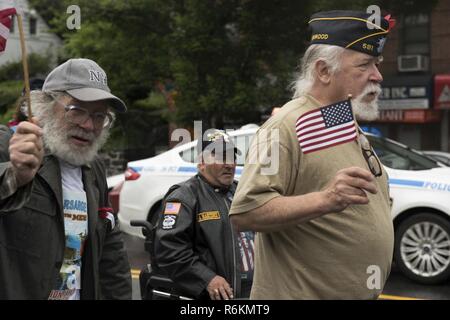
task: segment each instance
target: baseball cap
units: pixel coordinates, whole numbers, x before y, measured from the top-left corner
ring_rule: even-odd
[[[110,100],[113,108],[119,112],[126,112],[126,105],[122,100],[112,94],[107,82],[107,76],[105,71],[95,62],[89,59],[77,58],[79,59],[70,59],[52,70],[45,80],[42,91],[46,92],[57,91],[63,91],[75,98],[84,102],[89,102],[103,100]]]
[[[223,152],[227,153],[227,151],[232,151],[234,154],[241,155],[241,151],[235,146],[231,139],[229,135],[222,130],[214,129],[209,129],[204,133],[202,138],[198,139],[198,143],[197,147],[198,153],[204,152],[206,150],[216,153],[219,152]]]
[[[384,17],[380,17],[379,25],[376,24],[371,14],[361,11],[339,10],[327,11],[317,13],[312,16],[309,22],[309,27],[312,33],[310,44],[326,44],[339,46],[375,56],[381,55],[385,45],[388,34],[395,24],[395,20],[391,19],[390,15]]]

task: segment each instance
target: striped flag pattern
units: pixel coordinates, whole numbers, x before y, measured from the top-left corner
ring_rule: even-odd
[[[238,234],[239,246],[241,253],[241,272],[246,273],[253,272],[254,266],[254,235],[249,232],[241,232]]]
[[[346,100],[334,104],[310,111],[299,117],[296,123],[296,130],[297,136],[302,152],[306,154],[335,146],[341,144],[356,140],[357,134],[356,124],[354,119],[350,100]]]
[[[9,36],[11,24],[12,22],[12,18],[11,16],[16,14],[16,10],[13,8],[7,8],[9,9],[0,10],[0,53],[6,50],[6,42]]]

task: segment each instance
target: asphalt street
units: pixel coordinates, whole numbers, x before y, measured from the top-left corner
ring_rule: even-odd
[[[385,287],[381,299],[392,300],[406,300],[423,299],[427,300],[431,299],[446,300],[450,300],[450,282],[445,284],[433,286],[420,285],[406,278],[398,271],[394,265],[393,269]],[[144,249],[144,240],[130,235],[124,234],[125,245],[127,250],[132,270],[133,282],[133,299],[138,300],[140,299],[140,293],[138,277],[140,270],[149,262],[149,255]]]

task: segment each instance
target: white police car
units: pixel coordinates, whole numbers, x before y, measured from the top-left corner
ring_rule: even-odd
[[[422,155],[406,146],[393,141],[368,134],[368,137],[389,175],[390,193],[392,200],[392,212],[395,228],[395,260],[400,270],[408,277],[419,282],[429,284],[442,282],[450,277],[450,169]],[[170,186],[190,178],[197,172],[196,161],[196,141],[172,149],[155,157],[128,163],[122,190],[116,190],[116,194],[119,198],[119,218],[123,232],[142,237],[140,228],[130,227],[130,220],[136,219],[154,221],[162,199]],[[240,177],[246,151],[257,129],[257,125],[248,129],[243,129],[228,133],[243,154],[237,158],[236,180]]]

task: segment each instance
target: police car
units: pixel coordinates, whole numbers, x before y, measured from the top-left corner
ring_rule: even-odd
[[[395,229],[395,260],[398,267],[406,276],[421,283],[430,284],[442,282],[450,277],[450,168],[429,158],[402,144],[367,133],[368,138],[389,174],[390,194],[392,201],[392,213]],[[143,237],[139,228],[131,227],[130,220],[139,219],[154,222],[163,197],[171,185],[188,179],[197,172],[197,162],[196,140],[170,150],[154,157],[138,161],[129,162],[125,175],[125,181],[114,189],[115,195],[112,202],[119,206],[119,218],[122,230],[128,234]],[[228,133],[242,153],[237,159],[236,180],[241,176],[245,154],[258,127],[255,125]]]

